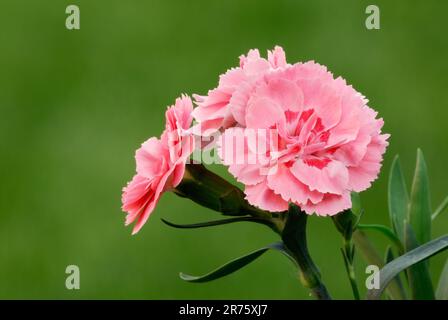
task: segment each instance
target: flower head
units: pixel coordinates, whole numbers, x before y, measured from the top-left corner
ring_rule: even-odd
[[[234,126],[240,119],[238,118],[239,114],[234,112],[234,108],[231,107],[232,104],[239,104],[249,89],[249,84],[257,80],[269,71],[281,68],[287,65],[283,49],[279,47],[275,47],[274,51],[270,51],[267,60],[261,57],[257,49],[250,50],[247,55],[240,56],[240,66],[229,70],[224,74],[220,76],[218,87],[209,91],[207,96],[194,95],[195,101],[198,107],[194,109],[193,114],[194,118],[201,125],[202,134],[209,134],[221,128],[228,128]]]
[[[137,233],[145,223],[157,204],[162,193],[176,187],[180,182],[184,174],[186,161],[193,151],[194,147],[194,141],[192,136],[186,132],[190,127],[192,120],[191,114],[193,107],[191,99],[186,96],[176,99],[175,104],[166,110],[166,127],[160,139],[153,137],[144,142],[140,148],[136,151],[136,174],[126,187],[123,188],[122,201],[122,207],[123,211],[127,212],[126,221],[126,225],[136,222],[133,230],[133,234]]]
[[[228,107],[236,123],[235,127],[226,129],[219,143],[219,153],[224,163],[229,166],[229,170],[238,180],[246,185],[245,190],[247,200],[252,204],[269,211],[282,211],[287,210],[289,202],[295,203],[303,210],[310,214],[315,212],[319,215],[332,215],[351,207],[350,191],[365,191],[377,177],[381,166],[382,156],[387,146],[388,134],[381,134],[383,119],[376,119],[377,113],[367,106],[367,100],[341,78],[335,78],[325,67],[313,62],[301,63],[290,65],[282,59],[279,67],[270,66],[255,78],[248,81],[240,82],[230,98]],[[241,143],[236,145],[231,142],[238,138]],[[270,61],[277,61],[271,57]]]

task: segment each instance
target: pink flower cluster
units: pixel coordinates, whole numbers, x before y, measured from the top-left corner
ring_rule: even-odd
[[[134,233],[138,231],[145,222],[159,199],[161,193],[177,186],[181,181],[187,160],[194,150],[193,132],[205,136],[218,132],[222,134],[218,141],[218,153],[236,179],[245,185],[246,199],[252,204],[262,209],[275,212],[287,210],[289,203],[295,203],[308,214],[333,215],[351,207],[350,193],[364,191],[377,178],[389,135],[380,133],[384,120],[376,118],[378,114],[367,106],[367,100],[341,78],[335,78],[325,67],[314,62],[287,64],[283,48],[275,47],[274,51],[269,51],[267,59],[261,57],[258,50],[250,50],[248,54],[240,57],[240,65],[221,75],[217,87],[204,96],[194,95],[197,106],[194,110],[191,101],[186,95],[176,100],[175,104],[166,111],[166,128],[160,139],[152,138],[145,142],[136,154],[137,174],[124,190],[122,199],[124,211],[128,212],[126,224],[136,221]],[[237,137],[243,142],[236,146],[225,143]],[[193,116],[198,124],[191,128]]]
[[[258,50],[250,50],[247,56],[240,57],[240,65],[221,76],[218,87],[209,91],[207,96],[196,96],[198,107],[193,112],[195,119],[202,124],[203,129],[225,129],[220,141],[220,154],[224,164],[229,165],[229,170],[245,187],[246,198],[252,204],[268,211],[286,211],[290,201],[309,214],[332,215],[351,207],[350,191],[360,192],[368,188],[378,175],[389,135],[380,133],[384,120],[376,119],[377,113],[367,106],[367,100],[341,78],[335,78],[325,67],[313,62],[287,64],[283,48],[277,47],[268,53],[268,59],[261,58]],[[223,151],[224,142],[234,137],[242,137],[246,141],[231,152]],[[277,133],[272,138],[272,134],[259,134],[253,135],[254,130]],[[264,145],[263,154],[258,153],[259,139]],[[254,158],[259,159],[255,163],[247,161]],[[243,163],[234,160],[243,157]]]
[[[190,128],[193,119],[191,114],[193,110],[193,105],[191,99],[186,96],[176,99],[175,104],[166,110],[166,126],[164,131],[159,139],[153,137],[144,142],[140,148],[136,151],[136,174],[133,178],[123,190],[122,199],[122,207],[123,211],[127,212],[126,225],[136,222],[133,230],[133,234],[137,233],[145,223],[157,204],[162,193],[176,187],[181,181],[183,177],[185,169],[185,165],[194,148],[194,141],[193,136],[185,132]]]

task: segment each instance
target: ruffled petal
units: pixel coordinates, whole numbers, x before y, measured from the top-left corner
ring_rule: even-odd
[[[305,162],[299,158],[291,168],[291,171],[295,177],[310,188],[310,190],[316,190],[323,193],[343,194],[347,190],[349,178],[347,169],[340,161],[331,161],[327,163],[313,162]]]
[[[162,170],[166,167],[166,157],[162,156],[168,153],[168,146],[164,146],[160,140],[154,137],[152,137],[142,144],[141,148],[138,149],[135,156],[136,160],[137,173],[141,176],[151,180],[152,179],[161,174]]]
[[[328,216],[328,215],[332,216],[337,214],[347,209],[351,208],[352,204],[351,201],[350,192],[346,192],[341,195],[325,194],[322,200],[318,203],[314,204],[310,202],[304,205],[300,205],[301,209],[305,211],[307,214],[311,214],[315,213],[320,216]]]
[[[284,211],[288,209],[288,203],[282,199],[282,197],[274,193],[267,185],[266,181],[262,182],[252,186],[246,186],[245,190],[246,198],[249,203],[262,209],[273,212],[279,212]]]
[[[293,202],[301,204],[310,201],[314,203],[321,201],[323,197],[323,194],[316,191],[311,191],[306,185],[302,183],[291,173],[290,169],[283,164],[279,164],[267,177],[267,181],[268,187],[274,191],[274,193],[279,194],[285,201],[289,202]]]

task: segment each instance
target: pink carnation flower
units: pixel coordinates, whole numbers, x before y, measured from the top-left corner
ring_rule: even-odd
[[[180,183],[184,174],[186,161],[193,151],[194,147],[194,141],[192,136],[186,133],[192,122],[192,115],[193,105],[191,99],[185,95],[180,98],[176,99],[175,105],[168,108],[166,112],[166,127],[160,139],[153,137],[144,142],[141,147],[137,150],[135,155],[136,161],[137,173],[123,190],[122,199],[122,208],[127,213],[125,225],[136,222],[132,233],[137,233],[145,223],[157,204],[162,193],[175,187]]]
[[[235,82],[231,90],[226,91],[227,97],[221,101],[222,110],[220,114],[233,119],[237,122],[237,126],[226,130],[218,143],[220,156],[236,179],[245,184],[246,199],[252,204],[269,211],[282,211],[287,210],[289,202],[295,203],[308,214],[333,215],[351,207],[350,191],[360,192],[368,188],[377,177],[381,166],[382,156],[388,144],[388,134],[381,134],[383,119],[376,119],[377,113],[367,106],[367,100],[350,86],[341,78],[335,78],[324,66],[311,62],[287,65],[282,55],[277,54],[277,60],[272,53],[269,61],[282,60],[265,68],[257,67],[257,79]],[[221,93],[226,87],[222,76],[218,89]],[[205,109],[210,108],[212,104],[208,102],[199,108]],[[231,143],[235,138],[244,141],[239,144]],[[244,62],[238,70],[241,74],[246,66]],[[262,65],[264,60],[257,56],[256,62]],[[212,117],[203,117],[207,122]],[[280,48],[276,48],[276,52],[283,52]],[[203,101],[210,101],[210,95]],[[220,125],[226,128],[224,120]]]
[[[220,76],[218,87],[209,91],[207,96],[194,95],[195,101],[198,107],[194,109],[193,114],[195,120],[199,123],[202,134],[212,133],[218,129],[223,128],[228,128],[234,126],[238,120],[238,113],[235,115],[231,106],[233,103],[240,104],[240,100],[243,99],[249,89],[249,84],[257,80],[264,75],[268,71],[277,69],[287,66],[283,49],[279,47],[275,47],[274,51],[269,51],[267,60],[261,57],[257,49],[252,50],[245,56],[240,56],[240,66],[229,70],[224,74]]]

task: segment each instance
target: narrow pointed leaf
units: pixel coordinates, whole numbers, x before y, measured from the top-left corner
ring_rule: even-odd
[[[448,260],[447,260],[444,267],[439,280],[438,287],[436,293],[436,298],[439,300],[448,300]]]
[[[400,253],[403,253],[404,250],[403,246],[401,242],[392,230],[386,226],[378,224],[360,224],[356,227],[361,230],[373,230],[381,233],[385,236],[396,246]]]
[[[397,286],[398,286],[400,291],[401,291],[401,295],[405,300],[406,294],[403,284],[399,275],[398,273],[397,276],[394,277],[393,281],[396,282]],[[389,246],[386,251],[385,262],[385,264],[387,264],[391,262],[395,259],[395,257],[393,253],[392,247]],[[393,297],[388,294],[392,300]]]
[[[436,210],[431,217],[433,221],[434,219],[448,208],[448,196],[447,196]]]
[[[272,224],[268,221],[260,218],[257,218],[249,216],[244,216],[246,217],[237,217],[233,218],[216,220],[198,223],[190,224],[176,224],[168,221],[162,218],[162,222],[169,226],[176,228],[184,229],[188,229],[208,227],[221,225],[228,224],[236,222],[243,222],[245,221],[258,223],[270,226]]]
[[[392,261],[393,259],[394,261],[394,257],[391,246],[388,246],[386,250],[385,259],[385,264],[386,264]]]
[[[380,289],[372,289],[368,291],[367,299],[371,300],[375,300],[379,299],[382,293],[392,279],[402,271],[418,263],[423,261],[440,252],[448,248],[448,235],[445,235],[408,252],[389,263],[380,270]]]
[[[199,283],[206,282],[218,279],[228,275],[244,267],[252,262],[262,255],[267,251],[271,249],[279,251],[285,255],[290,259],[293,259],[286,250],[281,242],[278,242],[259,249],[252,252],[248,254],[235,259],[202,276],[194,276],[182,273],[180,273],[180,278],[186,281],[191,282]]]
[[[403,174],[401,168],[398,155],[394,159],[392,165],[389,178],[388,193],[388,197],[389,213],[390,217],[393,227],[397,234],[399,239],[402,241],[404,240],[404,222],[407,216],[409,198]]]
[[[411,266],[407,271],[408,280],[411,291],[412,299],[417,300],[434,300],[434,291],[430,275],[428,265],[429,267],[428,260],[423,262],[417,263]],[[420,245],[416,239],[415,235],[411,226],[405,221],[405,251],[408,252],[416,248]]]
[[[351,194],[352,207],[351,210],[355,215],[360,216],[362,212],[361,213],[362,209],[361,201],[359,193],[353,192]]]
[[[415,234],[417,241],[422,244],[428,242],[431,238],[431,209],[430,200],[429,185],[426,165],[422,151],[418,148],[416,165],[410,200],[408,216],[408,220]]]

